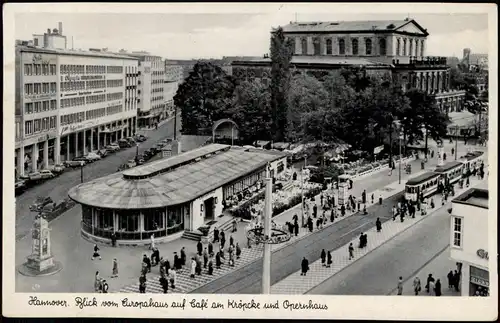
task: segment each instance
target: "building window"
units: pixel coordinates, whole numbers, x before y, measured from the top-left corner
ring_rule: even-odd
[[[25,124],[25,135],[29,135],[33,133],[33,121],[26,121]]]
[[[398,56],[400,56],[401,50],[401,43],[400,38],[397,39],[396,54]]]
[[[313,40],[314,55],[321,55],[320,40],[318,37],[315,37]]]
[[[343,39],[339,39],[339,55],[345,55],[345,40]]]
[[[462,218],[454,217],[453,220],[453,246],[458,247],[462,247]]]
[[[372,40],[370,39],[366,39],[365,42],[365,51],[366,55],[372,55]]]
[[[379,39],[379,54],[382,55],[387,55],[386,42],[387,41],[383,38]]]
[[[403,56],[406,56],[407,54],[407,39],[403,39]]]
[[[31,64],[25,64],[24,67],[24,75],[32,75],[33,69],[33,65]]]
[[[55,64],[51,64],[50,67],[50,75],[56,75],[56,66]]]
[[[291,49],[291,51],[292,55],[296,54],[295,51],[295,38],[293,37],[289,37],[291,38],[288,38]],[[127,68],[128,70],[128,67]]]
[[[359,48],[358,39],[353,39],[352,42],[352,55],[358,55],[359,53]]]
[[[25,103],[25,114],[29,114],[33,113],[33,103]]]
[[[307,40],[306,38],[302,38],[301,41],[301,47],[302,55],[306,55],[308,54],[307,49]]]

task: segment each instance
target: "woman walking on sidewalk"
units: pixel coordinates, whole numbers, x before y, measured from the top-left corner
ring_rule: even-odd
[[[323,267],[325,266],[326,254],[325,249],[322,249],[321,254],[321,262]]]
[[[414,282],[413,280],[413,284],[415,295],[417,295],[418,297],[418,295],[421,290],[421,282],[419,278],[420,277],[415,277]]]
[[[115,278],[118,277],[118,262],[116,258],[114,258],[113,261],[112,273],[111,278]]]
[[[325,267],[329,268],[331,267],[332,261],[332,256],[330,251],[328,251],[327,254],[327,266]]]
[[[403,289],[403,280],[401,276],[400,275],[397,286],[397,291],[398,289],[397,295],[402,295]]]

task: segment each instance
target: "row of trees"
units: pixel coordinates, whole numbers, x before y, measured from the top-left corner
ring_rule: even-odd
[[[374,147],[385,144],[391,147],[401,131],[406,142],[412,143],[430,137],[439,139],[446,135],[448,119],[436,106],[434,98],[421,91],[414,89],[403,93],[400,87],[395,87],[388,79],[367,76],[361,69],[345,69],[338,71],[333,71],[320,79],[306,74],[294,74],[290,72],[291,46],[279,28],[272,36],[271,45],[271,54],[272,64],[270,85],[266,86],[258,80],[237,82],[233,77],[227,75],[217,66],[203,62],[196,64],[193,71],[179,89],[174,99],[175,104],[182,110],[182,132],[188,134],[198,134],[208,131],[216,120],[224,118],[231,118],[239,125],[240,136],[251,142],[258,140],[267,140],[296,142],[301,141],[345,142],[361,150],[372,152]]]

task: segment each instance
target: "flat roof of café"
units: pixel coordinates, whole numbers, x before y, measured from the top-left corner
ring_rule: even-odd
[[[143,209],[163,207],[189,202],[239,178],[249,174],[273,161],[286,157],[284,153],[259,149],[247,149],[242,147],[216,144],[211,144],[182,154],[113,174],[81,184],[71,189],[68,194],[70,198],[79,203],[96,207],[115,209]]]

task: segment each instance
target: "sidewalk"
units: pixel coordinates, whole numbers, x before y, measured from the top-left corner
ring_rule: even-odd
[[[310,269],[307,276],[301,276],[299,271],[289,276],[271,287],[271,293],[276,294],[304,294],[313,288],[337,273],[347,267],[353,262],[369,253],[400,233],[429,216],[441,208],[446,208],[450,207],[452,198],[448,203],[443,206],[439,205],[434,209],[429,211],[426,216],[421,216],[418,211],[415,219],[407,217],[403,223],[398,217],[395,221],[389,221],[385,223],[380,233],[376,232],[375,226],[365,232],[368,237],[368,245],[363,249],[358,249],[359,240],[357,239],[351,241],[354,247],[354,260],[349,260],[348,248],[349,242],[342,247],[335,250],[331,250],[332,258],[332,268],[327,268],[322,266],[321,259],[309,265]],[[477,185],[480,181],[475,178],[471,178],[471,186]],[[455,196],[459,195],[469,188],[458,189]]]
[[[434,292],[428,294],[425,290],[426,281],[428,274],[432,273],[435,280],[440,279],[442,287],[441,286],[442,296],[461,296],[461,292],[457,292],[453,289],[448,288],[448,282],[447,275],[450,270],[456,270],[456,262],[450,258],[449,244],[445,249],[427,264],[426,264],[415,274],[406,279],[403,284],[403,296],[414,296],[413,280],[418,276],[420,280],[422,289],[418,296],[435,296]],[[395,288],[387,295],[397,295],[397,288]]]

